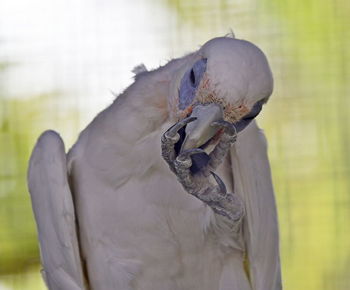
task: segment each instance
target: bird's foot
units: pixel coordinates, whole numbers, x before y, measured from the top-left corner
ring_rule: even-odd
[[[161,144],[162,156],[169,166],[171,170],[175,173],[174,160],[175,162],[176,157],[175,144],[179,141],[180,137],[179,131],[183,128],[189,123],[197,119],[194,117],[189,117],[180,121],[171,127],[162,135],[161,140]]]
[[[224,158],[228,152],[230,147],[236,142],[237,136],[237,132],[235,127],[232,123],[223,120],[217,121],[212,123],[211,126],[216,127],[223,132],[220,138],[219,142],[215,147],[213,151],[209,155],[209,161],[207,167],[204,169],[207,171],[206,175],[209,175],[208,172],[216,170],[219,165],[223,162]]]
[[[202,153],[203,149],[191,149],[180,154],[176,159],[174,163],[176,174],[179,181],[187,192],[193,195],[212,208],[214,212],[228,219],[232,222],[236,222],[240,221],[244,214],[244,209],[243,204],[239,196],[235,194],[227,192],[225,184],[218,175],[211,171],[210,172],[217,184],[216,186],[210,182],[210,176],[207,177],[200,173],[193,176],[190,170],[192,163],[191,156],[195,154]]]
[[[209,160],[207,164],[197,172],[193,173],[191,169],[194,155],[206,155],[203,149],[197,148],[186,150],[179,153],[175,148],[181,137],[178,131],[182,129],[189,123],[196,119],[189,117],[177,123],[164,133],[161,139],[162,155],[164,159],[168,164],[171,170],[173,171],[184,188],[189,194],[193,195],[212,208],[215,213],[224,217],[230,221],[236,223],[241,220],[244,214],[244,209],[243,204],[238,195],[231,193],[227,193],[225,183],[213,172],[222,162],[231,145],[235,142],[237,134],[235,128],[231,123],[224,121],[215,122],[211,125],[223,130],[220,140],[214,149],[209,155]],[[210,180],[213,177],[216,182],[215,186]]]

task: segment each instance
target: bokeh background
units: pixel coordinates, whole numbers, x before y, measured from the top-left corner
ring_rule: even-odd
[[[68,148],[73,144],[78,134],[97,113],[112,102],[114,93],[119,93],[132,82],[131,68],[143,62],[148,68],[155,68],[173,58],[191,51],[212,37],[225,35],[232,29],[238,38],[244,38],[257,44],[268,55],[275,78],[275,90],[272,98],[258,119],[267,134],[279,213],[284,290],[350,290],[350,119],[349,83],[350,79],[350,2],[346,0],[223,0],[219,1],[171,0],[73,0],[1,0],[0,5],[0,289],[45,289],[41,279],[35,226],[25,180],[28,158],[37,136],[45,129],[51,128],[60,132]]]

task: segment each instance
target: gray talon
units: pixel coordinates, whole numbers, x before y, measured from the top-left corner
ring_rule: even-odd
[[[224,193],[222,194],[226,195],[227,191],[226,187],[224,183],[219,176],[212,171],[210,171],[210,172],[215,179],[215,180],[217,183],[219,187],[220,191],[220,193]]]
[[[198,118],[195,117],[188,117],[180,121],[171,127],[162,135],[161,140],[162,157],[168,164],[170,168],[174,173],[175,171],[174,162],[176,158],[176,154],[175,152],[174,145],[179,141],[180,137],[178,133],[179,130],[186,125],[191,122],[192,122]]]
[[[190,169],[192,165],[192,160],[191,156],[196,154],[205,153],[203,149],[199,148],[195,148],[182,151],[177,155],[174,148],[175,144],[179,141],[180,135],[178,131],[189,123],[197,119],[196,117],[189,117],[180,121],[167,130],[161,137],[162,156],[168,164],[170,168],[175,174],[185,190],[185,191],[194,196],[212,208],[215,213],[229,220],[233,227],[239,228],[241,219],[245,213],[241,202],[238,196],[228,193],[225,184],[217,174],[213,172],[222,162],[231,145],[235,142],[237,134],[236,127],[232,124],[223,120],[214,122],[210,125],[223,128],[223,134],[214,149],[209,155],[210,159],[208,165],[202,169],[202,175],[193,176]],[[217,185],[212,184],[208,178],[211,173],[217,184]]]
[[[170,128],[168,130],[165,134],[166,134],[171,137],[172,137],[176,135],[180,129],[189,123],[194,121],[198,118],[194,117],[188,117],[180,121],[174,125]]]

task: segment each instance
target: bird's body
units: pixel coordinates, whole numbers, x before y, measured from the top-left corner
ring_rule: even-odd
[[[140,163],[139,172],[133,172],[123,184],[118,185],[94,188],[88,185],[79,188],[79,194],[76,198],[77,214],[81,231],[81,243],[88,266],[90,281],[94,289],[200,289],[214,289],[218,288],[224,262],[228,260],[228,256],[234,256],[233,261],[243,262],[243,252],[233,249],[227,253],[216,235],[206,233],[211,214],[210,209],[197,199],[185,193],[181,186],[162,160],[155,156],[160,156],[159,145],[149,140],[149,146],[157,148],[152,156],[144,156],[148,159],[153,156],[156,162],[149,163],[140,156],[137,162],[144,163],[144,168]],[[92,168],[77,180],[72,180],[73,188],[76,181],[79,185],[86,178],[93,184],[98,184],[105,181],[96,180],[95,170]],[[76,160],[72,172],[74,177],[74,170],[79,170],[79,160]],[[230,185],[231,176],[226,173],[226,186]],[[231,164],[222,164],[228,169]],[[81,166],[91,167],[83,162]],[[159,138],[154,138],[155,141],[159,143]],[[118,168],[111,168],[112,172]],[[132,280],[132,288],[129,285]]]
[[[38,173],[43,164],[47,164],[52,144],[61,142],[59,136],[51,131],[42,135],[32,156],[29,174],[29,184],[40,235],[43,261],[47,283],[51,289],[67,289],[174,290],[186,289],[217,290],[280,290],[277,221],[264,135],[257,127],[254,121],[238,135],[237,141],[216,171],[224,182],[228,191],[236,193],[244,202],[245,216],[234,230],[221,216],[213,212],[212,208],[193,195],[188,194],[162,157],[161,139],[165,131],[181,118],[182,113],[174,109],[177,105],[174,95],[184,71],[197,59],[195,53],[171,62],[155,71],[143,72],[136,76],[136,81],[109,107],[98,115],[80,135],[77,142],[68,153],[66,161],[61,158],[53,158],[43,172],[57,172],[56,163],[61,170],[58,175],[67,172],[71,198],[66,182],[44,184]],[[44,216],[40,217],[42,199],[52,200],[44,193],[51,191],[59,195],[64,185],[66,190],[62,194],[62,200],[71,200],[74,209],[63,208],[61,212],[54,213],[43,222]],[[76,280],[76,288],[67,288],[55,271],[64,263],[76,264],[78,274],[71,275],[69,267],[65,271],[72,281]],[[43,237],[49,226],[59,237],[61,233],[68,242],[63,239],[55,246],[47,242],[47,247]],[[60,217],[69,212],[76,220],[76,226],[68,220],[69,230],[61,225],[55,229],[55,223],[61,224]],[[71,258],[74,247],[75,261],[61,261],[59,255],[52,258],[47,252],[61,251]],[[245,99],[244,106],[251,108],[256,100]],[[234,85],[240,84],[245,80],[238,80]],[[64,149],[58,146],[61,156]],[[255,91],[247,86],[247,92]]]

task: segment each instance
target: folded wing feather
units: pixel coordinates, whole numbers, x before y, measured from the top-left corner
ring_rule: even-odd
[[[40,241],[41,258],[44,269],[44,278],[49,289],[72,290],[81,290],[85,289],[82,267],[79,250],[73,201],[67,178],[66,156],[63,142],[59,135],[53,131],[46,131],[40,137],[33,151],[30,161],[28,174],[29,188]]]
[[[231,148],[231,163],[232,163],[235,185],[235,192],[241,196],[245,204],[246,216],[243,228],[244,236],[250,280],[252,285],[252,290],[282,290],[279,253],[279,241],[277,217],[277,213],[269,163],[267,152],[267,146],[265,136],[262,130],[257,126],[254,120],[246,129],[241,132],[237,139],[237,143]]]

